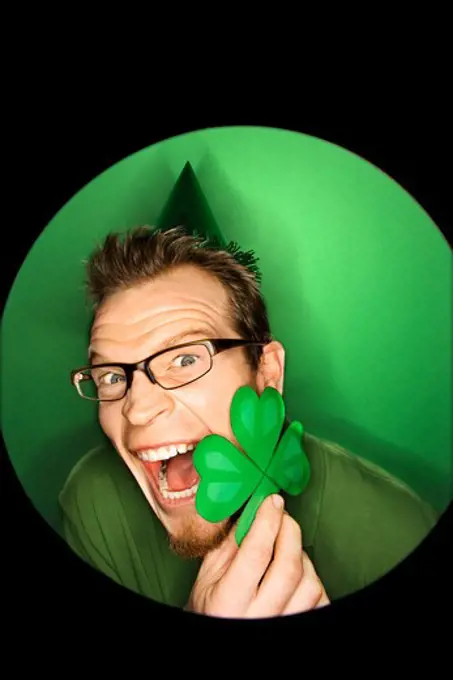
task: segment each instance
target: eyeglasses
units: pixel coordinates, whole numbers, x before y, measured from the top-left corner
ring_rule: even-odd
[[[104,402],[118,401],[124,398],[132,383],[134,371],[139,370],[144,372],[152,383],[158,385],[166,390],[173,390],[188,385],[206,375],[212,369],[214,356],[229,349],[245,346],[263,346],[267,343],[236,339],[211,339],[193,341],[160,351],[137,363],[129,363],[101,364],[84,367],[71,371],[71,382],[81,397],[93,401]]]

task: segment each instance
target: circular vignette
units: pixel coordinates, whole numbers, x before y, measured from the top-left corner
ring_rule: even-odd
[[[83,188],[57,213],[31,249],[11,289],[4,314],[2,365],[2,428],[10,459],[27,495],[48,523],[61,534],[58,495],[70,471],[87,451],[105,440],[97,424],[95,408],[79,399],[69,384],[69,370],[85,362],[91,312],[85,305],[82,264],[96,243],[108,232],[156,222],[184,165],[189,161],[223,236],[258,254],[273,331],[287,349],[285,401],[289,412],[316,435],[338,442],[400,477],[441,512],[451,499],[451,250],[429,216],[396,182],[361,157],[320,139],[289,131],[247,126],[204,130],[175,137],[138,152],[113,166]],[[31,338],[35,360],[31,377],[28,360]]]

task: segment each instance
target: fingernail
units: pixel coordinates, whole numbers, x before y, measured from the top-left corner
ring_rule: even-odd
[[[279,494],[274,494],[273,497],[273,503],[275,508],[280,509],[283,507],[283,501],[284,503],[282,496],[278,495]]]

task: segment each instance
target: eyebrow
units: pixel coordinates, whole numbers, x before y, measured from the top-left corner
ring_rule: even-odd
[[[98,358],[101,359],[103,358],[97,353],[90,349],[88,355],[88,361],[90,365],[93,363],[93,359],[96,357],[100,357]],[[100,363],[104,363],[101,361],[97,362]]]
[[[201,328],[189,329],[179,333],[167,339],[162,342],[159,349],[152,353],[153,354],[178,344],[185,339],[191,336],[201,336],[197,339],[209,339],[210,335],[213,337],[212,330],[205,327]],[[89,364],[92,365],[94,357],[99,359],[98,363],[108,363],[114,365],[117,363],[123,363],[125,362],[104,361],[102,356],[97,353],[97,352],[90,350],[88,357]]]

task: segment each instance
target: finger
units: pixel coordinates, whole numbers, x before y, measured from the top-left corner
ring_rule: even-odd
[[[251,610],[254,617],[263,617],[281,614],[296,591],[303,576],[303,557],[301,528],[295,520],[285,513],[282,522],[280,530],[276,540],[273,559],[260,585],[256,599],[252,605]]]
[[[331,603],[322,583],[319,578],[311,561],[307,554],[304,551],[302,560],[303,572],[301,580],[296,590],[282,612],[284,615],[302,613]]]
[[[225,571],[238,551],[238,546],[235,537],[235,533],[239,519],[232,526],[228,534],[220,545],[210,551],[203,559],[203,567],[204,571],[208,570],[210,573],[214,568],[217,573]]]
[[[283,500],[281,496],[277,496],[281,504],[279,508],[274,505],[275,494],[264,500],[257,512],[255,519],[248,533],[245,537],[237,553],[228,568],[223,579],[225,590],[231,589],[240,600],[243,607],[247,607],[256,595],[259,583],[272,559],[275,542],[279,532],[283,516]]]

